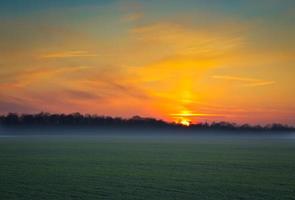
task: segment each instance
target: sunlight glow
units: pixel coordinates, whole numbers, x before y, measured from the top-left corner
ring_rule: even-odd
[[[185,119],[180,119],[182,120],[178,123],[184,126],[190,126],[191,122],[189,120]]]
[[[187,126],[191,125],[192,122],[195,122],[196,118],[201,117],[220,117],[225,116],[221,114],[203,113],[193,113],[192,111],[185,109],[187,110],[182,110],[180,113],[170,114],[171,117],[175,119],[175,122],[182,125]]]
[[[205,116],[221,116],[220,114],[216,114],[202,113],[193,113],[187,110],[182,111],[181,113],[177,113],[171,114],[170,115],[174,117],[190,117]]]

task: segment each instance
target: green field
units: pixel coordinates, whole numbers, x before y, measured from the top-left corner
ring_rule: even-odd
[[[152,138],[130,137],[62,136],[49,137],[41,136],[32,136],[28,137],[0,137],[0,200],[43,200],[50,199],[54,200],[81,199],[144,199],[151,200],[178,199],[182,200],[189,199],[213,200],[228,199],[263,199],[267,200],[278,199],[295,199],[295,139],[263,139],[197,138],[176,138],[172,137]]]

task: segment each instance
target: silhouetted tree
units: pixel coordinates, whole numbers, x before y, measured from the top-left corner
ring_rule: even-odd
[[[249,124],[238,125],[234,123],[224,122],[214,122],[210,124],[206,122],[205,123],[193,124],[189,127],[185,127],[179,124],[165,122],[165,121],[152,118],[146,118],[138,116],[134,116],[128,119],[117,117],[103,116],[93,115],[87,114],[83,115],[79,113],[65,114],[53,114],[42,112],[37,114],[25,114],[19,115],[15,113],[9,113],[9,114],[0,116],[0,124],[7,126],[74,126],[85,126],[89,127],[93,126],[98,127],[126,128],[163,128],[193,130],[220,130],[231,131],[235,130],[244,131],[295,131],[295,128],[286,125],[278,124],[274,124],[263,126],[258,125],[254,126],[250,126]]]

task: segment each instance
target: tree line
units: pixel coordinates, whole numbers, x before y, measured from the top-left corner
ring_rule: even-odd
[[[127,118],[105,116],[93,115],[87,114],[83,115],[79,113],[65,114],[53,114],[41,112],[37,114],[25,114],[9,113],[9,114],[0,116],[0,124],[7,127],[42,126],[48,126],[52,127],[67,126],[95,127],[97,128],[101,127],[118,128],[157,128],[178,129],[195,130],[193,129],[210,130],[223,130],[227,131],[231,130],[252,131],[295,131],[295,128],[290,126],[276,123],[263,126],[259,125],[254,125],[245,124],[239,125],[235,123],[225,122],[219,122],[191,124],[191,125],[187,127],[173,122],[167,122],[162,120],[151,118],[136,116],[126,119]]]

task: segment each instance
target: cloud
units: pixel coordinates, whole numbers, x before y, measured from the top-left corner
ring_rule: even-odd
[[[122,20],[128,22],[132,22],[140,20],[143,16],[143,13],[137,12],[135,13],[128,14],[124,16],[123,16]]]
[[[54,52],[45,54],[40,57],[45,58],[63,58],[80,57],[96,57],[97,55],[98,54],[94,54],[87,52],[89,51],[61,51],[59,52]]]
[[[231,80],[235,81],[250,82],[255,82],[260,81],[262,80],[252,78],[240,77],[236,76],[220,75],[215,75],[211,77],[215,79]]]
[[[132,83],[126,80],[121,79],[120,82],[116,80],[113,78],[102,79],[98,79],[92,78],[94,79],[77,81],[75,84],[81,88],[87,89],[87,91],[93,91],[93,93],[99,93],[99,97],[106,99],[108,98],[111,99],[124,96],[124,98],[130,98],[143,100],[149,98],[149,95],[141,88],[132,84]]]
[[[37,68],[21,70],[18,71],[10,74],[4,74],[0,76],[1,79],[5,79],[7,81],[1,82],[0,83],[0,88],[5,88],[9,90],[10,88],[8,87],[25,87],[31,84],[38,82],[43,82],[47,80],[50,80],[69,73],[79,72],[92,67],[84,66],[80,66],[76,67],[65,67],[61,68],[55,67]]]
[[[275,81],[260,81],[262,82],[251,83],[243,85],[243,86],[247,87],[251,87],[262,86],[272,85],[276,83]]]
[[[109,71],[108,69],[85,66],[79,66],[75,67],[45,67],[17,70],[12,73],[2,73],[1,78],[0,88],[2,96],[0,104],[0,112],[14,111],[13,107],[25,112],[29,112],[29,110],[17,105],[22,105],[32,107],[32,111],[66,112],[72,111],[91,112],[110,112],[115,110],[113,107],[119,110],[124,110],[125,105],[131,107],[131,105],[149,99],[149,95],[139,86],[127,77],[122,75],[118,72],[114,73],[112,69]],[[22,99],[13,99],[20,97]],[[101,106],[103,102],[103,109]]]
[[[136,26],[129,31],[136,38],[141,41],[148,43],[153,43],[157,45],[163,44],[167,45],[176,46],[178,51],[189,51],[190,54],[195,52],[199,54],[199,51],[207,53],[210,51],[224,51],[233,49],[238,46],[242,44],[243,40],[242,36],[236,34],[231,30],[226,30],[215,32],[209,29],[209,27],[201,29],[196,26],[192,24],[183,24],[172,22],[158,22],[149,24]]]
[[[65,94],[71,98],[78,99],[83,99],[81,100],[86,99],[86,100],[89,99],[98,99],[101,97],[91,92],[78,90],[70,89],[65,91],[64,92]]]
[[[234,76],[222,75],[213,75],[212,78],[217,79],[226,80],[231,81],[242,82],[245,83],[240,86],[249,87],[263,86],[272,85],[276,83],[275,81],[264,80],[260,79],[245,77]]]
[[[177,117],[214,117],[218,116],[220,117],[224,116],[224,114],[220,114],[204,113],[177,113],[175,114],[170,114],[170,116]]]
[[[27,104],[27,102],[14,102],[10,100],[2,100],[4,99],[0,100],[0,113],[18,112],[19,113],[29,113],[37,111],[35,107],[32,106]]]

